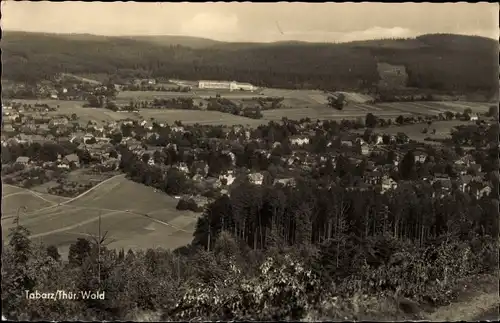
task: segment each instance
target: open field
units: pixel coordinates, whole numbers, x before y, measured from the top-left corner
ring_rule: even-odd
[[[83,168],[81,169],[77,169],[65,174],[64,179],[65,182],[68,183],[72,182],[77,184],[82,185],[90,184],[95,185],[113,176],[118,174],[118,172],[96,173],[88,169]],[[59,186],[59,183],[55,180],[51,180],[53,181],[46,182],[40,185],[35,186],[30,189],[38,194],[41,193],[42,195],[48,193],[50,188]]]
[[[32,211],[53,205],[53,204],[27,192],[20,192],[18,193],[13,193],[2,196],[2,214],[15,213],[18,209],[21,206],[25,207],[27,212]]]
[[[443,113],[447,111],[444,107],[426,102],[395,102],[391,103],[380,103],[375,106],[383,110],[391,110],[398,111],[402,113],[407,113],[415,115],[436,115],[440,113]]]
[[[346,99],[350,102],[357,103],[364,103],[372,101],[373,99],[374,98],[369,95],[360,93],[352,92],[346,92],[340,91],[336,93],[341,93],[345,95]]]
[[[34,241],[39,241],[59,247],[62,254],[66,255],[70,244],[74,242],[79,237],[87,237],[98,232],[99,215],[101,218],[101,228],[104,232],[109,230],[110,248],[136,249],[154,247],[160,247],[171,249],[190,243],[197,219],[197,214],[189,211],[177,211],[175,207],[178,201],[161,192],[157,192],[152,188],[133,182],[120,175],[109,180],[95,189],[75,199],[68,200],[60,205],[41,205],[36,209],[21,214],[20,223],[28,228]],[[5,236],[13,226],[12,217],[2,218],[2,232]],[[24,204],[24,200],[16,200],[8,206],[11,214],[20,206]]]
[[[152,100],[156,98],[161,99],[175,98],[186,97],[196,97],[196,95],[190,92],[184,92],[162,91],[121,91],[117,96],[117,102],[121,101],[127,103],[131,100]]]
[[[264,118],[263,119],[267,121],[276,121],[280,120],[284,117],[291,119],[296,120],[308,117],[313,120],[319,119],[330,120],[353,119],[360,117],[365,117],[368,112],[372,112],[378,116],[385,118],[394,118],[400,115],[410,115],[410,113],[406,113],[395,110],[386,110],[386,111],[362,109],[359,106],[351,105],[348,107],[341,111],[327,107],[309,108],[298,108],[275,110],[271,110],[263,111]]]
[[[304,106],[314,107],[323,106],[327,104],[328,100],[327,101],[328,95],[318,90],[296,90],[274,89],[266,88],[261,91],[263,96],[284,97],[285,99],[283,103],[286,105],[290,105],[296,107],[306,107]]]
[[[30,195],[39,198],[47,200],[52,203],[59,203],[63,202],[69,198],[49,194],[30,189],[20,188],[22,187],[12,186],[5,183],[2,187],[2,199],[7,198],[11,196],[22,195],[26,195],[24,196]]]
[[[7,195],[19,192],[23,192],[24,190],[25,189],[16,186],[6,185],[2,185],[2,197],[4,197]]]
[[[68,198],[48,194],[44,194],[18,187],[4,184],[2,187],[2,215],[7,214],[15,214],[21,205],[25,207],[24,213],[34,211],[60,203],[65,201]]]
[[[115,112],[107,109],[91,108],[83,108],[84,102],[78,101],[39,100],[15,100],[15,101],[29,104],[44,103],[54,106],[60,105],[58,111],[47,113],[50,115],[69,115],[76,114],[80,123],[85,123],[91,120],[101,122],[111,122],[129,118],[136,120],[142,118],[149,120],[152,116],[157,121],[172,124],[179,119],[186,124],[195,124],[193,123],[206,124],[238,125],[241,124],[254,126],[262,123],[256,120],[243,117],[226,114],[221,112],[213,111],[182,110],[152,109],[145,109],[141,110],[137,113],[123,112]]]
[[[429,127],[425,124],[417,124],[398,126],[393,126],[381,129],[375,129],[374,131],[378,133],[388,134],[395,135],[399,132],[404,132],[410,139],[421,142],[433,143],[430,141],[423,140],[428,137],[432,139],[445,139],[450,137],[450,133],[453,128],[460,125],[471,124],[471,122],[462,121],[456,120],[451,120],[449,121],[436,121]],[[361,134],[365,132],[363,129],[359,129],[353,132]],[[422,130],[428,127],[430,131],[426,134],[422,133]],[[432,129],[436,129],[436,134],[431,133]]]
[[[210,125],[248,125],[253,126],[262,124],[262,121],[224,113],[216,111],[207,111],[185,110],[176,110],[144,109],[139,112],[142,117],[147,120],[154,117],[157,121],[162,122],[172,123],[178,120],[185,124],[194,124],[196,123]]]
[[[447,111],[463,113],[465,109],[469,108],[476,113],[482,113],[487,112],[491,104],[478,102],[467,102],[463,101],[457,102],[446,101],[434,102],[429,102],[425,101],[423,102],[402,102],[384,103],[376,104],[377,107],[384,109],[393,109],[414,114],[429,115],[443,113]]]
[[[54,107],[59,106],[59,110],[48,112],[48,116],[63,115],[71,116],[73,113],[77,115],[80,123],[86,123],[91,120],[99,122],[105,121],[106,122],[111,122],[124,119],[133,115],[129,113],[120,113],[105,109],[91,108],[84,108],[85,101],[75,101],[53,100],[16,100],[18,99],[12,101],[34,105],[35,104],[47,104]]]
[[[60,106],[59,107],[59,111],[51,112],[54,113],[62,113],[69,112],[73,109],[75,108],[82,107],[84,103],[87,103],[84,101],[61,100],[47,99],[39,99],[41,100],[33,99],[14,99],[11,101],[18,102],[24,104],[29,104],[33,105],[38,104],[46,104],[52,107]]]
[[[108,182],[99,188],[77,200],[73,201],[68,205],[77,206],[90,206],[98,208],[125,210],[129,210],[135,212],[149,213],[158,210],[164,209],[169,210],[174,209],[177,204],[177,200],[159,191],[155,192],[153,188],[138,184],[126,179],[118,178]],[[171,219],[159,217],[160,220],[168,221]]]
[[[430,102],[436,104],[437,104],[444,107],[446,109],[450,109],[453,111],[463,112],[465,109],[470,108],[473,112],[478,113],[483,113],[488,112],[490,106],[497,105],[493,103],[473,102],[451,102],[447,101],[449,102]]]
[[[46,103],[54,106],[59,105],[59,110],[55,112],[49,112],[49,115],[65,114],[70,115],[74,113],[79,117],[79,121],[84,123],[90,120],[101,121],[115,121],[128,118],[137,120],[143,118],[147,120],[154,118],[159,122],[172,123],[179,120],[186,124],[242,125],[257,126],[272,120],[281,120],[284,116],[290,119],[299,119],[308,117],[312,119],[351,119],[365,116],[368,112],[384,118],[395,118],[400,115],[434,115],[448,111],[455,112],[462,112],[467,108],[471,108],[473,112],[482,113],[487,112],[491,103],[471,102],[401,102],[370,104],[364,103],[369,97],[354,93],[346,93],[350,102],[340,111],[326,107],[326,101],[327,95],[320,91],[296,90],[264,89],[263,93],[267,96],[285,97],[284,104],[294,108],[275,110],[267,110],[263,112],[264,118],[259,120],[236,116],[215,111],[179,110],[155,109],[142,109],[138,113],[120,112],[114,112],[106,109],[90,108],[83,108],[84,101],[37,100],[15,100],[24,103]],[[127,91],[119,94],[126,96],[133,92],[146,97],[160,93],[168,93],[163,97],[176,97],[194,95],[189,93],[161,92],[135,92]],[[241,93],[222,95],[236,101],[257,96],[259,94]],[[203,100],[197,97],[197,102]],[[205,106],[207,101],[203,101]]]
[[[247,99],[257,97],[264,97],[258,93],[260,92],[252,92],[234,91],[224,90],[202,89],[195,89],[190,92],[157,91],[122,91],[117,96],[117,101],[120,103],[127,103],[131,100],[154,100],[155,98],[159,99],[180,98],[207,99],[211,97],[214,98],[218,95],[225,98],[232,99]]]

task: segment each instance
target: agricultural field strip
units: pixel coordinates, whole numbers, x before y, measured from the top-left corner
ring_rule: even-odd
[[[1,199],[5,199],[12,196],[21,195],[30,195],[41,199],[48,202],[49,201],[40,196],[32,193],[32,192],[25,191],[21,191],[19,192],[10,193],[1,197],[3,198]],[[49,203],[57,203],[52,201]]]
[[[3,203],[1,209],[4,214],[20,214],[24,212],[30,212],[35,210],[53,205],[53,203],[49,203],[29,193],[25,192],[20,192],[11,194],[6,198],[3,199]]]
[[[267,120],[278,120],[283,117],[292,118],[302,118],[309,117],[314,119],[318,118],[335,119],[362,117],[366,117],[366,111],[360,111],[358,112],[354,111],[336,112],[338,111],[333,112],[325,109],[320,111],[311,109],[287,109],[286,115],[278,110],[271,110],[263,111],[264,119]],[[406,111],[402,113],[398,111],[382,111],[375,114],[379,116],[390,117],[401,115],[411,115],[415,113]]]
[[[442,108],[460,109],[465,110],[463,109],[471,108],[472,110],[477,109],[481,110],[485,112],[489,109],[487,108],[489,107],[485,106],[485,103],[479,102],[465,102],[459,101],[461,102],[451,101],[437,101],[439,102],[434,102],[432,103],[437,103],[444,107]]]
[[[435,114],[449,110],[461,110],[468,107],[479,110],[486,110],[485,105],[479,103],[431,102],[402,102],[394,103],[372,104],[352,102],[346,106],[344,113],[356,113],[356,115],[337,113],[333,115],[329,113],[318,115],[318,113],[304,108],[293,108],[287,109],[287,114],[302,109],[308,112],[303,112],[294,117],[305,117],[334,119],[359,117],[364,112],[372,111],[380,116],[393,117],[398,115],[402,112],[419,115]],[[237,124],[255,126],[271,120],[277,120],[273,117],[269,118],[269,112],[274,111],[282,117],[283,111],[275,110],[264,111],[264,119],[256,120],[219,114],[210,113],[205,115],[208,111],[158,110],[143,109],[139,113],[143,118],[156,117],[158,121],[171,122],[175,120],[183,120],[184,123],[189,124],[199,123],[202,124],[224,124],[228,125]],[[75,101],[70,102],[58,101],[53,101],[62,104],[58,112],[51,112],[48,114],[75,113],[84,119],[95,120],[104,119],[110,121],[115,121],[130,117],[134,119],[139,119],[139,115],[133,115],[97,109],[84,108]],[[322,95],[315,92],[311,93],[293,93],[290,91],[280,91],[278,90],[276,94],[294,99],[302,100],[305,103],[315,101],[312,97],[316,98]],[[227,98],[241,99],[241,95],[234,95]],[[174,93],[169,96],[175,96],[179,97],[178,93]],[[200,121],[201,112],[204,114]]]
[[[30,236],[31,240],[32,239],[49,235],[62,232],[76,228],[99,220],[99,216],[102,219],[115,214],[123,212],[121,211],[112,211],[93,218],[68,226],[56,229],[46,232],[33,235]]]
[[[108,193],[119,187],[121,183],[117,182],[118,183],[108,183],[110,184],[104,186],[98,191],[94,191],[85,196],[83,200],[83,205],[79,205],[77,204],[82,203],[81,199],[72,202],[71,205],[78,206],[85,206],[90,202],[94,202],[103,198]]]
[[[5,184],[2,183],[2,196],[12,193],[20,192],[24,190],[25,189],[15,186],[9,186]]]
[[[33,196],[41,199],[51,204],[57,204],[57,202],[52,201],[45,198],[38,193],[34,191],[27,189],[23,189],[23,191],[12,193],[5,196],[2,196],[2,199],[4,199],[10,196],[21,194],[29,194]],[[8,186],[15,187],[15,186],[8,184],[4,184],[2,185]]]
[[[317,103],[322,104],[327,104],[328,102],[327,98],[323,95],[317,94],[310,94],[309,97],[312,100]]]
[[[433,111],[429,110],[429,108],[424,107],[421,105],[416,105],[408,104],[412,102],[399,102],[397,103],[392,103],[378,104],[380,107],[388,109],[397,110],[403,112],[409,113],[415,115],[426,116],[430,114],[438,114],[441,113],[434,110]]]
[[[352,104],[353,104],[357,107],[365,111],[382,111],[383,109],[374,105],[367,104],[363,103],[350,103],[347,105]]]
[[[125,177],[124,173],[119,175],[116,175],[110,178],[103,181],[86,191],[82,193],[75,197],[60,203],[55,203],[55,205],[54,205],[40,209],[35,211],[23,213],[23,215],[27,215],[36,214],[43,211],[54,208],[58,206],[62,206],[70,203],[77,200],[91,192],[99,187],[104,184],[114,179],[116,179],[121,177]],[[12,218],[16,216],[17,215],[13,215],[9,216],[2,216],[2,220]]]
[[[413,106],[416,108],[421,108],[426,109],[431,112],[436,114],[443,113],[447,111],[444,107],[439,107],[435,106],[422,102],[405,102],[409,105],[407,106]]]
[[[63,205],[63,207],[67,207],[76,209],[85,210],[107,211],[108,213],[104,214],[100,216],[101,218],[120,213],[125,213],[142,216],[147,218],[157,223],[167,226],[171,227],[177,231],[191,234],[194,232],[185,230],[169,223],[152,217],[149,214],[145,214],[128,210],[120,210],[104,208],[90,207],[77,206],[69,205]],[[86,224],[100,220],[99,219],[99,215],[90,219],[85,220],[75,224],[61,228],[56,229],[48,232],[37,234],[30,237],[33,238],[49,235],[55,233],[67,231]],[[156,210],[154,211],[148,213],[160,212],[162,210]],[[52,214],[48,214],[49,216]],[[176,218],[172,219],[175,220]]]
[[[61,205],[61,207],[67,208],[71,208],[74,210],[84,210],[105,211],[109,212],[101,215],[101,219],[119,213],[125,213],[142,216],[162,225],[170,227],[178,231],[190,234],[194,232],[185,230],[173,224],[155,218],[148,214],[141,213],[136,211],[126,210],[120,210],[105,208],[89,207],[69,205]],[[99,216],[95,216],[95,217],[67,226],[31,236],[30,238],[34,238],[41,237],[56,233],[67,231],[99,220]],[[35,224],[41,220],[45,221],[63,214],[67,214],[68,213],[60,209],[53,213],[46,213],[41,217],[27,219],[22,222],[25,224]],[[173,220],[178,222],[190,216],[181,215],[179,220],[177,216]],[[166,209],[160,209],[158,210],[154,210],[148,213],[155,213]]]
[[[111,212],[100,216],[107,216],[118,213],[126,213],[143,216],[151,220],[160,224],[174,228],[175,230],[187,233],[192,233],[192,231],[188,231],[178,227],[169,223],[152,217],[151,215],[132,211],[130,210],[120,210],[104,208],[91,207],[68,205],[68,203],[72,202],[82,197],[88,193],[92,190],[92,188],[87,191],[81,194],[73,199],[63,202],[55,206],[56,207],[58,206],[71,208],[76,209],[87,210],[106,211]],[[98,220],[99,216],[89,219],[88,219],[78,223],[65,227],[53,230],[48,232],[37,234],[31,237],[39,237],[48,235],[54,233],[61,232],[75,228]],[[33,212],[29,212],[30,215],[35,215],[52,208],[55,207],[53,206],[45,208]],[[28,223],[39,222],[41,218],[32,218],[27,220]],[[53,213],[48,213],[44,215],[50,217],[63,213],[63,211]],[[149,213],[155,213],[164,209],[150,211]],[[2,218],[2,220],[8,219],[14,216]],[[122,175],[118,175],[107,180],[107,181],[117,177]],[[105,182],[101,182],[101,184]],[[94,188],[98,186],[96,185]]]

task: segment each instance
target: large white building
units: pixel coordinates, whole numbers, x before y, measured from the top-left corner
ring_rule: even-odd
[[[249,83],[239,83],[235,81],[229,82],[231,81],[218,81],[202,80],[198,82],[198,88],[203,89],[219,89],[223,90],[224,89],[232,91],[238,90],[249,91],[254,91],[258,88],[253,85]]]

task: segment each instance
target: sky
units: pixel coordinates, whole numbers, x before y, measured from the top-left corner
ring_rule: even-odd
[[[239,2],[225,3],[148,3],[126,2],[31,2],[27,1],[19,2],[2,1],[2,14],[1,25],[3,30],[13,30],[56,33],[81,33],[114,36],[149,35],[181,35],[208,38],[222,41],[241,42],[266,42],[295,40],[317,42],[339,42],[396,37],[411,37],[428,33],[451,33],[499,38],[499,3],[398,3],[264,3]]]

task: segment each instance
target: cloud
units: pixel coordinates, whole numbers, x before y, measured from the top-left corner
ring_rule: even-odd
[[[500,38],[500,30],[496,28],[492,29],[481,29],[468,31],[460,32],[460,34],[465,35],[472,35],[486,37],[491,38],[496,40]]]
[[[421,32],[406,28],[398,27],[387,28],[379,27],[374,27],[363,30],[347,32],[323,31],[318,30],[310,31],[296,31],[284,30],[282,35],[279,30],[271,31],[261,36],[259,40],[264,42],[296,40],[310,42],[335,42],[340,43],[345,42],[394,38],[413,38],[426,33],[433,33],[431,32]],[[450,33],[465,35],[474,35],[498,39],[499,35],[499,31],[497,28],[489,30],[454,31]],[[444,31],[436,31],[436,33],[442,32]]]
[[[389,28],[373,27],[365,30],[346,32],[318,31],[308,31],[304,32],[300,31],[284,31],[284,35],[281,37],[290,40],[296,39],[297,40],[313,42],[346,42],[363,40],[367,40],[389,38],[399,38],[414,37],[419,35],[409,29],[398,27]]]
[[[188,20],[181,25],[181,33],[190,36],[214,38],[224,38],[238,33],[239,29],[238,22],[238,18],[235,14],[230,15],[226,15],[219,13],[210,13],[206,12],[195,15],[192,19]]]
[[[349,32],[342,35],[339,40],[343,42],[348,41],[353,41],[374,39],[393,38],[400,38],[413,37],[417,35],[409,29],[405,28],[398,27],[388,28],[377,27],[373,27],[365,30]]]

